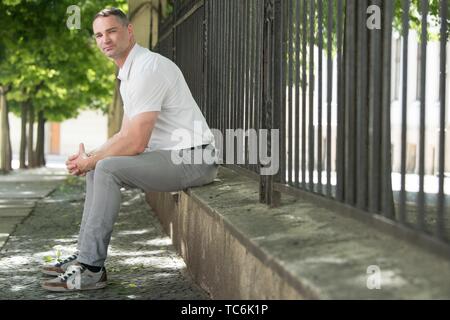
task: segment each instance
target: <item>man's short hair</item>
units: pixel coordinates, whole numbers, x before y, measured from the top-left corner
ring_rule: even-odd
[[[122,25],[127,26],[131,23],[130,22],[128,18],[124,12],[119,9],[114,7],[109,7],[111,8],[106,8],[97,13],[94,17],[93,20],[94,22],[97,18],[101,17],[116,16],[116,17]]]

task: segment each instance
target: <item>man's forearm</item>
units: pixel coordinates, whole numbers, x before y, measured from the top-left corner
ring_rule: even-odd
[[[119,136],[119,133],[117,133],[114,135],[105,142],[104,144],[97,148],[87,153],[89,157],[90,156],[94,154],[102,151],[108,148],[109,147],[118,140]]]
[[[131,141],[129,137],[117,134],[111,138],[106,142],[99,148],[93,151],[88,154],[90,158],[94,165],[99,161],[109,156],[130,156],[135,155],[141,153],[136,146],[135,141]]]

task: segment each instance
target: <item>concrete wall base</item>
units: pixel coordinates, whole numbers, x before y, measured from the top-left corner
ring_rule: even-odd
[[[288,283],[288,279],[284,278],[250,252],[221,218],[210,208],[184,191],[176,193],[147,193],[147,199],[179,253],[185,261],[191,275],[200,286],[209,293],[212,299],[308,299],[315,298],[314,294],[306,290],[302,292],[293,287]]]

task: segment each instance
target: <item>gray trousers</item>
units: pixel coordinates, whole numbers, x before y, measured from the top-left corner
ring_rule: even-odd
[[[157,150],[133,156],[120,156],[106,158],[97,162],[95,169],[86,173],[86,195],[77,248],[79,252],[78,261],[82,263],[94,266],[103,266],[107,256],[107,252],[114,224],[119,212],[121,201],[121,187],[132,188],[138,188],[144,191],[150,191],[169,192],[182,190],[189,187],[204,185],[212,182],[217,175],[218,163],[209,164],[205,163],[197,164],[175,164],[171,159],[171,151],[165,150]],[[183,158],[190,157],[194,152],[186,149],[178,151]],[[196,152],[204,150],[197,148]]]

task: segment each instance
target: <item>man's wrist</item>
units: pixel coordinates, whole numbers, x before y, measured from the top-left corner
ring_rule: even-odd
[[[94,168],[95,168],[96,164],[100,159],[101,161],[101,159],[97,153],[91,152],[89,157],[87,158],[89,162],[91,167]]]

